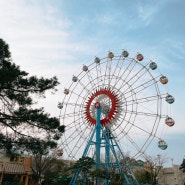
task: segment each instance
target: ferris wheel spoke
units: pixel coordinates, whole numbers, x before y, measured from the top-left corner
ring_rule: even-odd
[[[87,75],[88,81],[91,86],[91,88],[90,87],[88,88],[93,89],[95,86],[96,88],[96,83],[94,83],[94,79],[95,78],[91,77],[95,75],[91,74],[90,70],[89,72],[88,70]],[[86,83],[87,83],[87,82],[86,81]]]
[[[101,83],[103,81],[102,78],[103,74],[102,76],[100,64],[97,64],[96,67],[96,75],[97,73],[96,80],[96,84],[101,85],[100,81]]]
[[[129,112],[130,116],[130,117],[126,119],[125,117],[124,120],[120,125],[117,126],[124,128],[122,130],[126,130],[128,133],[131,129],[135,128],[139,130],[138,131],[140,130],[141,132],[146,134],[151,135],[154,137],[155,136],[155,132],[150,133],[146,126],[149,125],[150,121],[145,124],[142,123],[141,127],[135,119],[136,116],[138,116],[137,112],[131,111],[127,111],[127,115]],[[140,113],[142,114],[139,116],[146,116],[146,115],[150,118],[153,116],[155,119],[155,120],[154,124],[152,120],[153,125],[152,130],[157,126],[159,121],[161,118],[162,117],[158,115],[158,117],[156,114],[152,114],[152,116],[151,115],[151,114]],[[134,118],[133,120],[133,116],[134,114]],[[123,126],[124,124],[124,127]]]
[[[149,132],[148,135],[148,136],[144,143],[144,145],[143,143],[141,147],[138,143],[137,145],[137,141],[132,138],[131,135],[133,135],[128,133],[130,132],[123,132],[124,134],[124,138],[126,138],[126,140],[131,144],[127,144],[127,145],[131,145],[133,149],[134,149],[138,152],[132,157],[136,157],[137,158],[144,155],[144,153],[146,150],[148,146],[152,141],[155,136],[150,134]]]
[[[100,65],[100,63],[99,63],[97,64],[96,65],[96,85],[97,83],[100,87],[103,83],[104,78],[103,80],[102,77],[102,75],[103,77]]]
[[[136,150],[140,152],[140,148],[139,145],[137,145],[135,141],[129,136],[129,134],[124,131],[123,130],[124,137],[126,137],[129,142],[130,142],[131,146],[135,148]]]
[[[81,107],[81,104],[79,104],[72,102],[63,102],[63,105],[68,106],[73,106],[71,107],[76,106]]]
[[[133,71],[137,64],[136,62],[132,62],[135,60],[132,60],[128,66],[127,65],[127,69],[126,67],[125,69],[121,75],[121,78],[125,79],[124,80],[124,81],[128,81],[129,77],[129,75],[131,75]]]
[[[106,67],[104,77],[104,83],[103,84],[107,83],[106,82],[106,80],[108,80],[107,84],[108,82],[108,88],[110,88],[110,86],[111,78],[110,80],[111,74],[110,76],[111,72],[111,68],[112,64],[111,66],[112,60],[107,58],[107,61],[105,69]]]
[[[148,88],[149,87],[150,87],[156,84],[156,82],[152,79],[150,80],[135,87],[134,86],[132,90],[136,93],[139,93]],[[130,92],[129,93],[130,89],[129,88],[124,91],[125,94],[129,94]]]
[[[143,128],[136,123],[133,122],[135,121],[127,120],[125,118],[124,123],[120,125],[119,127],[122,127],[125,132],[126,130],[126,133],[129,133],[131,129],[132,130],[137,129],[140,133],[143,132],[141,133],[154,136],[148,129],[147,131],[147,127],[143,124],[143,126],[142,124]],[[123,128],[123,124],[125,125]]]
[[[67,118],[69,119],[70,117],[79,116],[80,116],[80,112],[70,112],[72,113],[67,113],[63,116],[59,118],[64,118],[62,119]]]
[[[124,87],[125,84],[130,84],[130,86],[132,86],[145,75],[147,70],[146,66],[143,65],[138,63],[137,63],[135,60],[135,65],[133,65],[131,69],[130,68],[127,74],[125,79],[126,83],[122,85],[120,85]],[[137,64],[139,64],[139,67],[138,69],[138,65],[136,65]]]
[[[147,112],[149,113],[145,112],[133,111],[131,111],[127,110],[127,113],[138,115],[146,116],[151,117],[160,117],[162,116],[155,113],[151,113]]]
[[[113,88],[117,85],[115,84],[119,84],[120,80],[121,82],[123,78],[125,83],[126,79],[127,80],[129,72],[130,74],[136,64],[135,62],[130,62],[126,67],[126,69],[125,67],[122,73],[121,72],[119,78],[116,80],[114,85]],[[120,86],[121,88],[121,85]]]
[[[141,104],[142,105],[143,103],[147,103],[151,102],[149,103],[156,101],[160,100],[159,99],[159,96],[155,95],[151,96],[135,99],[132,99],[127,101],[127,106],[135,104]],[[126,98],[131,98],[129,97],[128,97]],[[123,103],[124,105],[124,102]]]
[[[124,60],[122,57],[119,57],[117,60],[117,62],[111,75],[110,76],[110,82],[112,82],[113,78],[118,77],[116,76],[120,76],[120,72],[121,72],[123,66]]]
[[[76,128],[72,127],[71,127],[66,130],[68,133],[69,134],[68,137],[69,138],[68,143],[72,142],[73,144],[77,141],[72,139],[75,139],[73,137],[79,138],[78,137],[82,139],[85,138],[86,138],[88,137],[88,135],[85,137],[84,134],[84,130],[81,129],[80,125],[77,126],[74,127]]]
[[[126,75],[126,78],[125,76],[124,80],[120,86],[123,88],[125,87],[125,85],[129,86],[133,86],[137,81],[141,79],[144,74],[146,74],[146,67],[142,66],[138,71],[137,69],[135,73],[135,67],[137,66],[135,62],[135,66],[134,64],[131,69],[130,69]]]
[[[82,138],[78,137],[79,138],[74,141],[73,139],[73,146],[74,146],[71,150],[72,153],[74,153],[74,157],[78,151],[79,153],[79,149],[82,147],[86,140],[86,138],[82,140],[84,141],[82,143],[81,142]],[[77,145],[79,142],[82,144],[79,145],[81,146]]]
[[[73,119],[65,125],[68,126],[64,129],[67,130],[69,130],[73,128],[74,127],[75,127],[77,126],[73,124],[77,123],[82,123],[80,122],[81,118],[77,118],[79,119]],[[80,129],[77,129],[77,131],[81,129],[81,127],[80,126],[82,125],[78,124],[78,126]],[[63,119],[64,120],[66,117],[63,118]],[[69,120],[69,117],[68,118]],[[63,122],[64,122],[64,121],[63,120]]]
[[[78,99],[79,97],[83,99],[84,97],[80,94],[82,93],[78,93],[74,91],[76,90],[71,90],[71,95],[72,93],[74,97],[75,95]]]
[[[84,90],[88,93],[90,93],[90,91],[85,84],[82,83],[80,79],[79,82],[79,84],[82,86],[83,90]]]
[[[143,66],[137,71],[135,72],[137,73],[129,73],[129,76],[130,74],[128,81],[127,79],[127,83],[131,82],[132,81],[134,82],[130,84],[133,85],[139,80],[139,79],[143,77],[143,75],[147,74],[146,73],[146,69],[147,70],[145,66]]]

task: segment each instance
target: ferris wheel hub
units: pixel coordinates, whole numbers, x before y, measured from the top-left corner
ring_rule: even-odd
[[[101,116],[101,123],[104,127],[106,124],[110,124],[113,120],[117,119],[114,117],[116,117],[118,110],[118,105],[119,101],[116,94],[110,89],[108,88],[102,88],[97,90],[93,93],[92,93],[87,102],[85,108],[85,116],[87,121],[92,125],[96,125],[96,113],[95,109],[101,108],[100,107],[100,106],[102,107]],[[93,105],[95,106],[92,106]]]
[[[101,104],[100,106],[100,102],[96,102],[94,105],[94,106],[96,109],[100,108]]]

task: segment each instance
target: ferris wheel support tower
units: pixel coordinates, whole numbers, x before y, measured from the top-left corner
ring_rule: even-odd
[[[106,170],[106,177],[104,180],[104,185],[108,185],[110,181],[110,172],[111,174],[110,167],[112,166],[116,167],[119,174],[122,178],[123,184],[127,184],[127,185],[131,184],[135,185],[139,185],[139,184],[132,171],[124,155],[115,139],[115,138],[111,131],[108,127],[104,127],[102,126],[100,116],[101,118],[101,104],[97,101],[94,106],[95,106],[97,112],[96,117],[96,125],[88,143],[85,149],[82,157],[86,156],[91,145],[95,145],[96,150],[95,151],[95,166],[96,170],[100,170],[103,166]],[[71,179],[70,185],[75,185],[78,177],[81,171],[80,167],[73,176],[72,181]],[[102,163],[100,159],[101,149],[104,149],[105,155],[105,163]],[[96,180],[96,185],[100,185],[101,184],[101,180],[98,176]],[[114,158],[114,162],[111,162],[111,154],[112,152]],[[116,148],[119,153],[121,157],[122,158],[118,157],[118,153],[116,152]],[[122,165],[121,161],[121,159],[124,163]],[[128,175],[130,176],[128,179]]]

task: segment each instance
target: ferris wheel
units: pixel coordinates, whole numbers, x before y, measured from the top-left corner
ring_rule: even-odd
[[[101,106],[101,113],[100,118],[102,127],[107,128],[114,136],[119,143],[124,152],[129,152],[130,156],[136,159],[141,157],[146,151],[149,146],[152,142],[156,143],[156,148],[164,150],[168,147],[167,143],[158,133],[159,128],[165,126],[173,126],[175,122],[168,113],[164,110],[165,104],[169,105],[173,103],[175,99],[172,95],[168,93],[164,87],[168,82],[168,78],[165,76],[157,72],[158,67],[155,61],[146,61],[143,55],[139,53],[131,57],[128,51],[124,50],[117,54],[109,51],[106,57],[95,57],[90,65],[83,65],[79,74],[72,76],[72,80],[68,87],[64,88],[64,99],[57,105],[60,109],[60,120],[61,124],[65,125],[65,132],[60,141],[63,151],[63,158],[65,159],[76,160],[80,158],[93,133],[94,127],[96,126],[97,108]],[[89,148],[87,156],[93,156],[95,148]]]

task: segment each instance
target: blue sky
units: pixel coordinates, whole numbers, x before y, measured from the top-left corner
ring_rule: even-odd
[[[176,123],[174,127],[169,129],[166,136],[169,145],[168,150],[163,154],[172,159],[175,164],[180,164],[185,154],[185,92],[185,75],[184,71],[185,67],[185,23],[184,21],[185,13],[184,9],[185,5],[185,0],[165,0],[161,1],[153,0],[93,0],[89,1],[85,0],[10,0],[0,0],[0,36],[9,44],[12,55],[13,61],[32,75],[50,77],[56,75],[61,83],[58,93],[54,96],[48,97],[43,103],[48,111],[53,114],[57,113],[56,103],[63,95],[63,87],[70,81],[73,74],[78,73],[78,69],[81,69],[82,64],[91,64],[95,56],[106,54],[109,51],[119,51],[125,49],[132,53],[141,52],[144,56],[157,62],[161,73],[165,74],[169,79],[167,89],[175,98],[175,102],[172,106],[171,113]]]

